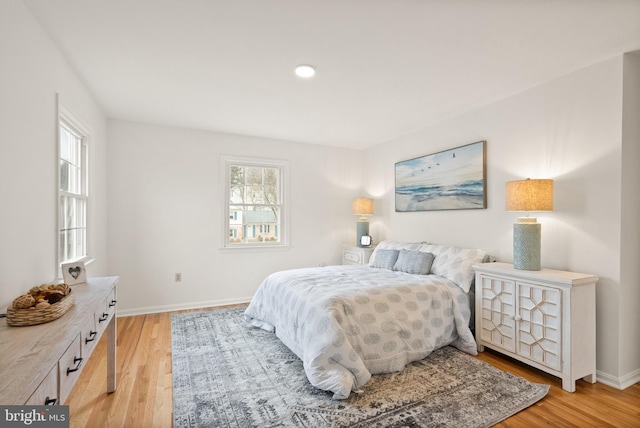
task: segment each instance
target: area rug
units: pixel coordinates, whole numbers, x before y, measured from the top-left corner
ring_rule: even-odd
[[[410,364],[400,373],[374,375],[359,394],[353,394],[346,400],[332,400],[332,394],[311,386],[306,378],[301,361],[272,333],[247,326],[243,320],[244,307],[172,315],[172,352],[174,427],[449,427],[488,427],[531,405],[545,396],[549,389],[548,385],[532,384],[523,379],[506,373],[451,347],[446,347],[434,352],[424,360]]]

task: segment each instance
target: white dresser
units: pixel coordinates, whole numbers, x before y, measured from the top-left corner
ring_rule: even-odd
[[[105,277],[103,278],[91,278],[85,283],[71,286],[75,304],[61,317],[48,323],[33,326],[15,327],[8,326],[5,319],[0,322],[0,405],[45,405],[64,404],[86,362],[103,333],[107,334],[107,392],[113,392],[116,388],[116,288],[118,277]]]
[[[535,271],[515,270],[511,264],[501,263],[487,263],[473,266],[476,272],[476,339],[480,353],[487,347],[561,378],[563,390],[575,392],[575,381],[582,378],[591,384],[596,382],[596,358],[595,287],[599,277],[593,275],[546,269]]]
[[[370,257],[374,250],[376,246],[366,247],[361,247],[348,245],[344,244],[342,248],[342,265],[363,264],[368,264]]]

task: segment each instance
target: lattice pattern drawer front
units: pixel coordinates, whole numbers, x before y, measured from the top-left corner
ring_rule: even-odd
[[[561,300],[562,295],[560,290],[541,286],[518,282],[518,332],[519,336],[518,349],[519,354],[556,370],[561,370],[562,361],[561,350],[561,334],[562,322],[561,315],[562,311]]]
[[[516,348],[515,329],[515,282],[486,276],[482,276],[481,282],[482,292],[482,301],[481,312],[482,320],[480,333],[482,340],[500,347],[511,352],[515,352]]]

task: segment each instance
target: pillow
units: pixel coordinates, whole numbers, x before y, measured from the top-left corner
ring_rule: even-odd
[[[370,264],[370,267],[375,268],[380,268],[389,270],[393,270],[395,264],[398,257],[399,251],[392,249],[382,249],[378,251]]]
[[[434,254],[425,252],[401,249],[394,266],[392,270],[400,271],[411,274],[428,275],[435,257]]]
[[[439,275],[450,280],[455,283],[464,291],[468,293],[475,276],[475,272],[473,268],[473,264],[482,262],[486,254],[485,250],[475,249],[466,249],[462,248],[433,245],[424,245],[419,250],[433,253],[435,257],[431,267],[431,273]]]
[[[424,244],[427,242],[405,242],[399,241],[383,240],[377,245],[372,254],[370,258],[370,267],[372,261],[375,260],[376,253],[381,250],[386,249],[399,250],[403,249],[412,250],[417,250]]]

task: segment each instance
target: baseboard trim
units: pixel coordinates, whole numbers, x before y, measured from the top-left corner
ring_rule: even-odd
[[[623,390],[635,384],[636,383],[640,382],[640,369],[638,369],[621,377],[616,377],[604,372],[598,371],[597,370],[596,375],[597,381],[617,389]]]
[[[122,310],[118,309],[117,317],[121,317],[159,313],[193,309],[215,307],[236,304],[242,304],[249,303],[252,297],[246,297],[244,298],[227,299],[208,301],[204,301],[188,303],[167,305],[143,307]]]

